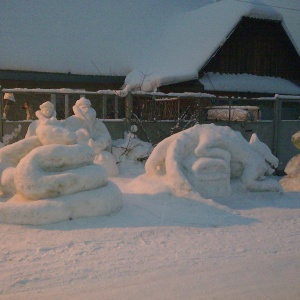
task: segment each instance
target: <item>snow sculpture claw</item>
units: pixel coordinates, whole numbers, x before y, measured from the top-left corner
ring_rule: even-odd
[[[196,125],[191,128],[168,137],[156,146],[146,163],[145,167],[147,175],[165,175],[168,183],[176,193],[181,194],[195,190],[205,197],[230,195],[230,177],[239,177],[244,187],[252,191],[282,191],[278,181],[265,177],[272,174],[274,170],[278,165],[278,160],[271,152],[267,145],[261,142],[255,134],[253,134],[249,143],[244,139],[240,133],[232,130],[229,127],[217,126],[213,124],[207,124],[203,125]]]

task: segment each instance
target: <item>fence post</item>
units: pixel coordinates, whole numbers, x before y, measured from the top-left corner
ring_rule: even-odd
[[[56,94],[51,94],[51,102],[54,106],[54,110],[56,111]]]
[[[106,119],[107,115],[107,95],[103,95],[102,98],[102,119]]]
[[[228,118],[228,125],[230,128],[231,122],[231,113],[232,99],[230,98],[228,102],[229,107]]]
[[[128,120],[132,119],[131,118],[131,113],[133,109],[133,98],[131,93],[128,93],[128,94],[125,99],[125,118]]]
[[[118,98],[117,94],[114,98],[114,118],[117,119],[118,119],[119,115],[118,99]]]
[[[279,95],[275,95],[274,104],[274,109],[273,128],[273,140],[272,151],[273,153],[277,158],[278,154],[278,143],[279,127],[281,119],[281,116],[282,102]]]
[[[66,120],[69,116],[69,94],[65,94],[65,118]]]

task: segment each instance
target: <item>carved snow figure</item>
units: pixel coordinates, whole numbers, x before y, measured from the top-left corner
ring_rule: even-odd
[[[88,190],[104,186],[107,182],[107,173],[105,169],[99,165],[93,164],[95,155],[92,148],[81,144],[76,144],[76,135],[63,127],[43,124],[36,129],[36,136],[22,140],[5,148],[0,149],[1,167],[2,170],[1,183],[4,192],[15,191],[19,194],[30,200],[41,199],[49,197],[56,197],[60,195],[75,193],[81,191]]]
[[[86,144],[92,148],[96,156],[95,159],[95,163],[99,164],[106,168],[108,172],[109,176],[113,176],[117,175],[119,171],[117,166],[115,157],[109,152],[111,145],[111,137],[106,127],[103,122],[96,118],[96,112],[91,106],[90,100],[85,98],[86,97],[81,97],[75,104],[73,107],[74,115],[66,119],[65,123],[65,127],[70,130],[76,133],[78,143],[82,144]]]
[[[95,155],[94,149],[84,143],[78,145],[76,133],[63,127],[62,123],[53,118],[43,120],[35,130],[36,135],[24,139],[0,149],[0,174],[1,190],[4,197],[15,194],[5,202],[0,201],[0,222],[23,224],[46,224],[75,218],[109,214],[120,209],[122,204],[122,195],[118,188],[112,183],[108,181],[108,175],[106,169],[100,165],[94,163]],[[9,219],[12,212],[15,219]],[[21,210],[19,214],[14,212]],[[66,196],[72,194],[71,198]]]
[[[53,124],[55,124],[59,122],[56,118],[56,112],[54,109],[54,105],[49,101],[47,101],[40,105],[40,110],[36,111],[36,117],[39,119],[34,121],[29,125],[25,138],[27,138],[31,136],[35,136],[37,127],[41,124],[43,124],[46,122]]]
[[[74,115],[66,119],[65,123],[65,127],[70,130],[76,132],[78,142],[85,143],[94,149],[96,155],[100,153],[101,151],[109,149],[111,144],[111,137],[105,125],[100,120],[96,118],[96,112],[91,106],[90,100],[85,98],[86,97],[82,97],[78,100],[77,100],[73,108]]]
[[[203,125],[196,125],[191,128],[173,135],[160,142],[154,149],[146,163],[145,167],[147,175],[165,175],[168,183],[173,190],[178,194],[183,194],[192,191],[197,191],[201,196],[208,197],[229,195],[231,191],[230,186],[230,177],[239,177],[244,187],[251,191],[281,191],[281,187],[276,180],[265,177],[272,174],[274,170],[278,165],[278,159],[272,155],[270,149],[253,134],[249,143],[244,139],[240,133],[232,130],[229,127],[217,126],[213,124],[207,124]]]
[[[283,177],[280,181],[281,186],[283,187],[284,191],[300,191],[300,154],[294,156],[288,163],[284,171],[287,175]],[[298,132],[292,136],[292,142],[298,150],[299,148],[300,150],[300,131]]]
[[[85,145],[76,144],[76,135],[62,127],[57,127],[50,125],[41,125],[36,129],[37,136],[43,145],[33,150],[23,159],[19,163],[16,168],[14,179],[17,193],[22,194],[25,198],[33,200],[59,196],[97,188],[104,186],[107,182],[107,173],[105,169],[99,165],[93,164],[94,156],[93,149]]]

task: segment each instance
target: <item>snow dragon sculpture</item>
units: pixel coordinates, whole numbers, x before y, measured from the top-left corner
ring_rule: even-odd
[[[194,191],[198,192],[205,197],[230,195],[230,178],[239,177],[241,180],[243,187],[251,191],[281,191],[281,187],[277,181],[267,177],[273,173],[278,164],[278,160],[271,152],[267,145],[261,142],[255,134],[253,134],[249,143],[245,140],[239,132],[234,131],[226,126],[217,126],[213,124],[206,124],[202,125],[198,125],[173,135],[160,142],[154,149],[146,163],[145,167],[147,175],[165,175],[168,185],[178,194]]]

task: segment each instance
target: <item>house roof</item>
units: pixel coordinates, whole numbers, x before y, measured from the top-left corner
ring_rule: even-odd
[[[224,42],[243,16],[276,20],[280,20],[299,54],[300,54],[300,2],[294,1],[266,0],[179,0],[175,2],[171,0],[134,1],[124,0],[103,0],[99,1],[89,0],[85,1],[77,0],[64,1],[56,0],[49,1],[45,0],[35,1],[3,0],[1,4],[0,15],[3,24],[0,28],[0,48],[1,54],[0,69],[65,73],[89,75],[118,75],[127,76],[125,81],[131,88],[138,87],[144,90],[153,90],[158,86],[194,79],[198,77],[198,71]]]

